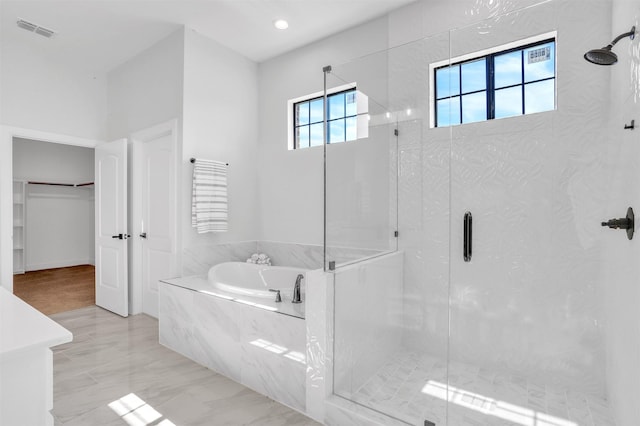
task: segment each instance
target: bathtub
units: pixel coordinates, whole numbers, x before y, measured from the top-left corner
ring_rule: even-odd
[[[208,273],[208,281],[214,287],[228,293],[265,299],[275,299],[275,294],[268,289],[280,290],[283,301],[292,297],[294,285],[299,274],[306,275],[306,270],[301,268],[261,265],[242,262],[226,262],[211,267]],[[304,289],[304,279],[301,286]],[[300,292],[304,295],[304,290]]]
[[[273,267],[235,262],[228,262],[211,267],[208,274],[159,280],[159,340],[161,344],[276,401],[294,408],[301,412],[306,412],[306,343],[307,339],[306,322],[304,315],[306,303],[291,303],[291,297],[282,295],[282,302],[276,302],[274,292],[268,292],[267,288],[276,288],[291,294],[298,274],[306,275],[307,271],[299,268]]]

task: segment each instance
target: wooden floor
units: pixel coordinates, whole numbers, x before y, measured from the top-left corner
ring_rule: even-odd
[[[72,310],[84,307],[95,305],[95,267],[91,265],[80,265],[76,266],[30,272],[14,275],[14,294],[44,314],[48,315]]]

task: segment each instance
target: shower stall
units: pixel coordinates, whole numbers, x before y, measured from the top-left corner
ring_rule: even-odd
[[[358,102],[358,139],[345,143],[332,143],[332,131],[343,126],[326,113],[325,176],[325,268],[333,277],[333,397],[387,418],[386,424],[451,425],[605,426],[614,424],[615,399],[624,400],[623,389],[638,391],[639,383],[622,385],[614,367],[625,347],[620,336],[619,291],[612,288],[622,281],[639,281],[637,267],[614,272],[637,243],[623,232],[601,227],[603,220],[622,216],[639,196],[628,197],[611,185],[625,179],[621,154],[631,139],[611,95],[607,70],[584,61],[585,29],[602,14],[592,2],[589,10],[577,11],[565,2],[549,2],[502,15],[325,68],[325,97],[344,87],[356,87]],[[545,90],[552,90],[553,105],[539,113],[534,104],[523,101],[524,114],[475,122],[462,112],[461,124],[439,126],[436,117],[474,99],[457,91],[460,75],[451,72],[446,86],[459,98],[439,104],[434,89],[435,69],[485,55],[531,37],[538,41],[553,41],[550,57],[553,78],[545,80]],[[338,263],[331,250],[336,247],[354,247],[371,250],[372,256],[356,262]],[[521,89],[533,101],[537,93],[524,78]]]

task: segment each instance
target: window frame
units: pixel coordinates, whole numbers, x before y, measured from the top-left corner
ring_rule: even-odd
[[[296,146],[295,128],[297,127],[295,124],[295,105],[302,103],[324,98],[324,91],[320,91],[311,94],[288,100],[287,105],[287,112],[288,122],[287,126],[288,140],[288,151],[294,151],[302,149],[313,148],[317,146],[311,146],[304,148],[300,148]],[[356,94],[356,113],[355,118],[362,114],[361,113],[358,103],[360,99],[357,88],[357,84],[354,82],[327,89],[327,98],[332,95],[355,90]]]
[[[331,93],[327,93],[327,105],[325,105],[325,110],[328,115],[327,118],[327,127],[330,127],[330,123],[340,120],[345,120],[344,133],[344,140],[333,142],[336,143],[349,142],[354,139],[347,139],[347,131],[346,120],[349,118],[353,118],[357,119],[358,114],[357,107],[357,89],[355,85],[353,87]],[[300,148],[298,139],[296,138],[297,134],[297,129],[301,127],[309,127],[310,132],[310,125],[324,123],[324,119],[319,121],[311,122],[311,110],[309,107],[309,115],[307,124],[297,125],[296,120],[297,115],[296,113],[298,105],[306,103],[310,104],[315,101],[320,100],[324,100],[324,93],[323,95],[303,100],[299,100],[293,103],[292,107],[293,121],[293,149],[301,149],[314,147],[310,144],[305,147]],[[331,101],[330,103],[329,99],[340,95],[345,93],[344,100],[344,114],[336,118],[329,118]],[[356,109],[354,114],[347,115],[347,93],[353,93],[354,99],[355,99]],[[330,138],[327,138],[327,144],[330,144]],[[309,143],[311,141],[309,133]]]
[[[429,64],[430,102],[430,128],[445,128],[460,125],[495,120],[495,83],[494,72],[495,68],[494,57],[506,54],[544,44],[554,42],[554,76],[526,82],[524,76],[524,52],[521,56],[521,83],[500,87],[499,90],[521,86],[522,96],[521,114],[508,116],[503,118],[519,117],[530,114],[525,113],[525,99],[524,92],[527,85],[544,81],[554,80],[554,108],[548,111],[557,110],[557,32],[553,31],[506,44],[445,60]],[[462,65],[476,61],[482,59],[486,59],[486,82],[485,89],[473,91],[466,93],[462,93]],[[486,91],[487,115],[486,119],[466,123],[463,121],[462,96]],[[444,97],[437,99],[436,70],[451,67],[459,64],[459,91],[457,95]],[[437,126],[437,100],[452,99],[460,98],[460,123]]]

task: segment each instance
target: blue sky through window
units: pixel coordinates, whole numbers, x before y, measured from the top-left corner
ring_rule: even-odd
[[[357,139],[357,97],[355,88],[329,95],[327,104],[328,138],[328,143],[338,143]],[[323,96],[294,104],[294,127],[295,149],[304,148],[323,145]]]
[[[435,69],[435,107],[436,127],[441,127],[553,110],[555,106],[555,41],[551,40],[503,52],[496,52],[483,57]]]

